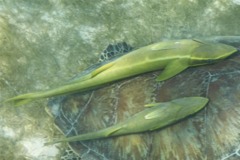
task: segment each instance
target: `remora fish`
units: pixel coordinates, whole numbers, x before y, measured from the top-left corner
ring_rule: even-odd
[[[64,142],[79,141],[95,139],[110,137],[129,134],[155,130],[171,124],[188,116],[195,113],[201,109],[207,104],[208,100],[207,98],[199,97],[186,97],[184,98],[176,99],[169,102],[165,102],[147,105],[145,106],[150,107],[136,114],[132,117],[128,119],[113,126],[98,131],[70,137],[57,140],[51,142],[45,143],[45,145],[56,144],[54,143]]]
[[[157,77],[157,81],[162,81],[170,78],[181,72],[189,67],[209,64],[225,58],[237,51],[237,49],[231,46],[219,43],[213,43],[205,42],[197,40],[188,39],[179,40],[165,41],[146,46],[126,54],[117,59],[115,59],[107,63],[104,63],[96,68],[90,68],[90,70],[84,72],[82,76],[68,84],[53,89],[20,95],[9,99],[4,102],[12,101],[16,105],[21,105],[32,101],[39,98],[45,98],[65,94],[80,92],[95,88],[107,83],[144,73],[157,70],[163,69],[162,73]]]

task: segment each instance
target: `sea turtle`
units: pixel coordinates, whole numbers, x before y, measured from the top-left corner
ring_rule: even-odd
[[[50,99],[47,110],[54,118],[56,126],[62,131],[65,136],[71,136],[99,130],[111,126],[128,118],[140,111],[144,110],[144,105],[149,103],[167,101],[183,97],[194,96],[208,97],[210,101],[204,109],[195,115],[176,124],[162,129],[151,132],[101,139],[68,143],[73,151],[78,154],[80,158],[84,160],[119,159],[135,159],[139,160],[152,159],[228,159],[226,158],[238,159],[240,146],[240,83],[240,56],[236,53],[235,55],[216,64],[191,68],[166,81],[160,82],[156,82],[156,78],[159,72],[153,72],[126,79],[98,89],[82,93],[58,97]],[[120,42],[117,46],[113,45],[109,48],[114,48],[119,45],[124,46]],[[107,54],[109,55],[101,57],[108,57],[116,54]],[[232,157],[229,153],[234,153]],[[125,47],[129,46],[124,43]],[[239,45],[239,43],[233,45]]]

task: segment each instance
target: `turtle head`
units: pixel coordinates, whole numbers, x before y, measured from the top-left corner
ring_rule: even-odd
[[[219,43],[205,43],[201,45],[200,45],[192,50],[191,54],[190,63],[191,66],[195,66],[207,64],[210,64],[226,58],[238,51],[236,48],[229,45],[227,45]]]

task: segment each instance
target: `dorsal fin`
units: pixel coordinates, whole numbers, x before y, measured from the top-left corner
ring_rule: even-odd
[[[66,84],[80,82],[80,81],[84,81],[93,77],[100,73],[106,69],[112,66],[113,64],[112,62],[116,59],[129,52],[133,49],[132,47],[125,42],[119,42],[119,43],[107,45],[109,46],[101,53],[99,58],[99,62],[89,67],[83,71],[78,74],[77,74],[66,83]]]

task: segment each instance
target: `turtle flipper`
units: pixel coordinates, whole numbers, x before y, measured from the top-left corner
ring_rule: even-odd
[[[100,62],[105,61],[107,61],[125,54],[133,50],[133,48],[125,42],[118,42],[120,43],[113,44],[109,44],[105,50],[100,54],[99,60]]]

